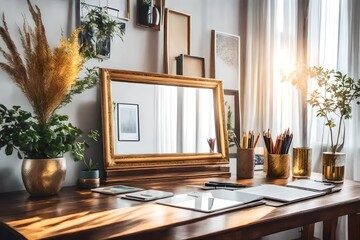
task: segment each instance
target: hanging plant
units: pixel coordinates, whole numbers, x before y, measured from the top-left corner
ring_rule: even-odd
[[[82,10],[88,10],[88,12],[81,20],[80,26],[81,30],[80,36],[81,42],[81,48],[80,50],[86,59],[95,58],[102,60],[102,59],[110,57],[110,41],[116,36],[123,40],[123,36],[125,33],[125,24],[111,17],[108,13],[108,9],[105,5],[105,7],[92,6],[85,3],[81,1],[81,6]]]

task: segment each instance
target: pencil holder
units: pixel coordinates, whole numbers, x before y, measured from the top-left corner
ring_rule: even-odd
[[[295,178],[310,178],[311,172],[312,152],[312,148],[300,147],[298,148],[293,148],[292,170],[292,176]]]
[[[253,148],[245,149],[239,149],[238,147],[237,152],[237,166],[236,164],[237,170],[237,179],[246,179],[253,178],[254,176],[254,161],[255,155],[254,150]]]
[[[290,155],[288,154],[268,154],[268,160],[267,177],[270,178],[281,178],[286,179],[289,177],[290,169]]]

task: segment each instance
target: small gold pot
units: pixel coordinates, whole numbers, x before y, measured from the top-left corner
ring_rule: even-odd
[[[25,187],[29,194],[33,196],[50,196],[58,193],[62,186],[63,182],[65,178],[66,170],[66,159],[62,157],[63,158],[41,159],[24,159],[22,165],[22,179]]]
[[[334,154],[330,152],[324,152],[323,155],[323,180],[335,183],[342,183],[344,180],[345,166],[346,154],[344,153],[337,152]]]
[[[269,154],[268,156],[268,160],[267,177],[277,179],[277,178],[282,179],[286,179],[289,177],[290,171],[290,155],[288,154]]]

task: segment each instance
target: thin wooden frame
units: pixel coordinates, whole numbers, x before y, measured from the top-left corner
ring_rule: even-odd
[[[210,77],[223,80],[223,85],[225,89],[229,89],[240,90],[240,37],[235,35],[217,31],[213,30],[212,29],[211,40],[212,45],[211,50],[211,58]]]
[[[200,77],[204,78],[205,76],[205,59],[201,57],[194,56],[182,54],[176,58],[177,68],[177,75],[181,75],[195,77]]]
[[[146,20],[149,16],[147,15],[150,14],[146,11],[146,7],[144,7],[144,4],[142,4],[144,0],[137,0],[137,18],[136,16],[137,21],[136,22],[137,26],[148,28],[155,30],[160,31],[163,17],[164,11],[164,6],[165,0],[154,0],[154,6],[152,7],[156,6],[159,15],[158,18],[159,23],[157,25],[153,23],[151,23]],[[153,18],[150,19],[154,20]],[[147,21],[147,23],[144,22]]]
[[[135,181],[164,178],[184,178],[204,176],[229,176],[229,169],[227,164],[229,163],[229,154],[224,107],[224,97],[222,85],[220,80],[202,78],[201,81],[197,78],[159,74],[119,70],[109,69],[101,69],[101,93],[103,137],[104,160],[105,172],[104,174],[106,183],[128,181]],[[114,121],[113,100],[111,94],[111,82],[121,82],[190,87],[209,89],[213,91],[217,146],[218,153],[168,154],[115,154],[114,139]]]
[[[239,104],[239,92],[236,90],[230,90],[226,89],[225,91],[224,89],[224,99],[226,122],[227,120],[227,111],[228,111],[226,102],[229,101],[228,105],[230,108],[234,117],[234,121],[232,125],[234,132],[239,139],[240,137],[240,123]],[[229,156],[232,158],[236,158],[237,150],[237,148],[235,144],[234,146],[230,147],[229,150]]]
[[[191,53],[191,16],[187,14],[171,10],[166,8],[165,13],[165,20],[164,43],[164,65],[165,73],[170,74],[176,74],[176,62],[175,58],[181,54],[185,54],[190,55]]]

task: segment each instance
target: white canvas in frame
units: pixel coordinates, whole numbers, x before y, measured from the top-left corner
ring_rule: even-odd
[[[118,107],[117,111],[118,117],[117,116],[118,127],[117,125],[118,133],[118,141],[140,141],[139,126],[139,105],[137,104],[132,104],[118,103],[117,106]]]
[[[239,90],[240,82],[240,37],[238,36],[213,30],[212,32],[213,46],[213,72],[212,77],[222,80],[223,82],[224,89],[228,89]]]

